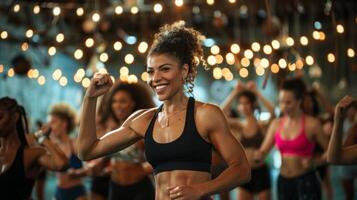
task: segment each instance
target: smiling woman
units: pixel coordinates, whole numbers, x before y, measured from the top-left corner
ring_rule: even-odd
[[[196,75],[196,68],[203,56],[203,51],[201,46],[203,35],[192,28],[187,28],[181,23],[175,23],[171,25],[164,25],[156,35],[147,58],[147,70],[149,74],[148,83],[163,104],[157,108],[140,110],[134,113],[117,129],[108,133],[100,138],[96,138],[95,127],[95,113],[97,97],[107,92],[113,86],[109,74],[96,74],[92,80],[83,103],[83,110],[78,143],[79,157],[84,160],[88,160],[104,156],[127,147],[144,137],[146,158],[154,169],[157,200],[176,199],[210,199],[210,195],[225,190],[231,189],[249,180],[250,176],[250,167],[241,145],[234,138],[230,131],[228,124],[221,109],[215,105],[196,101],[194,98],[186,96],[184,88],[185,84],[188,94],[193,92],[193,82]],[[212,151],[213,147],[221,155],[228,165],[227,169],[215,179],[211,179],[210,171]]]

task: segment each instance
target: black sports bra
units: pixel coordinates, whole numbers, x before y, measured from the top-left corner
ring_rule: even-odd
[[[153,130],[158,114],[162,109],[163,105],[160,106],[150,123],[145,135],[145,151],[146,157],[150,164],[153,166],[155,174],[166,171],[179,170],[186,170],[210,172],[211,167],[212,149],[212,145],[204,140],[197,131],[194,118],[194,114],[195,100],[191,96],[188,101],[184,129],[180,137],[173,141],[168,143],[158,143],[153,140]]]

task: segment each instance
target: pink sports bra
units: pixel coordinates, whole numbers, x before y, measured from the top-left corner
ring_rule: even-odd
[[[315,144],[310,141],[309,140],[306,135],[305,128],[305,119],[304,115],[302,115],[301,124],[301,130],[298,136],[293,139],[283,139],[281,136],[281,131],[285,121],[285,117],[282,118],[278,129],[275,133],[275,142],[276,146],[282,155],[294,155],[302,157],[310,157],[312,156],[315,145]]]

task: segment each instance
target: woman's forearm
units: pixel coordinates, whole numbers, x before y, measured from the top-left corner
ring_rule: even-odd
[[[97,98],[94,98],[85,96],[84,99],[81,117],[80,122],[79,134],[77,140],[78,157],[84,160],[92,159],[90,153],[98,139],[96,135],[96,125],[95,120],[96,110],[96,106]]]
[[[62,150],[55,144],[50,140],[49,139],[45,139],[43,143],[41,144],[45,147],[49,154],[51,160],[50,165],[51,163],[51,168],[50,170],[60,171],[68,167],[69,163],[69,162],[66,156]]]
[[[205,196],[207,196],[223,191],[228,191],[244,183],[248,182],[251,178],[251,169],[248,163],[249,162],[243,162],[240,164],[235,164],[231,165],[216,178],[212,180],[205,183],[203,183],[198,186]]]
[[[275,115],[274,108],[273,104],[269,101],[258,91],[256,92],[258,97],[263,104],[264,106],[268,111],[271,115],[271,118],[275,118]]]
[[[232,103],[233,103],[233,101],[237,95],[237,93],[235,89],[233,89],[233,90],[225,100],[221,106],[222,109],[224,113],[228,116],[229,116],[230,111]]]
[[[343,123],[343,119],[335,118],[335,120],[332,132],[331,139],[330,138],[327,154],[327,158],[328,162],[335,164],[340,163],[342,145],[342,141]]]

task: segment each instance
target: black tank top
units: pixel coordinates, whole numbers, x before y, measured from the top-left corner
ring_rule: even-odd
[[[12,164],[12,166],[4,173],[0,175],[0,199],[5,200],[21,200],[30,199],[30,197],[34,183],[34,179],[27,178],[25,173],[24,164],[24,153],[25,145],[21,144],[17,151],[15,159]]]
[[[212,145],[208,143],[201,137],[196,128],[194,115],[195,100],[191,96],[188,101],[185,123],[183,131],[179,138],[169,143],[158,143],[153,140],[153,130],[158,114],[162,109],[163,105],[160,106],[150,123],[145,135],[145,152],[148,162],[153,166],[155,174],[166,171],[179,170],[186,170],[210,172],[211,167]]]
[[[264,139],[264,138],[260,130],[258,130],[256,134],[252,137],[245,137],[242,133],[242,137],[240,139],[241,144],[246,148],[254,148],[256,149],[260,147]]]

